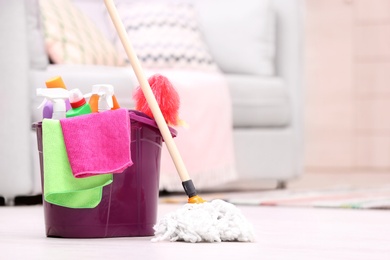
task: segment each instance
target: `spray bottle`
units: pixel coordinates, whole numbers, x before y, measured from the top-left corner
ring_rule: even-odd
[[[92,112],[102,112],[108,110],[112,110],[120,108],[120,107],[114,94],[114,88],[112,85],[106,84],[97,84],[92,86],[92,95],[89,101],[89,102]]]
[[[92,112],[90,106],[86,101],[84,97],[79,89],[73,89],[69,91],[69,98],[70,104],[72,108],[68,111],[66,112],[66,116],[67,118],[81,115],[88,114]]]
[[[66,117],[66,107],[65,100],[68,100],[69,96],[69,91],[65,89],[61,88],[41,88],[36,90],[36,95],[39,96],[45,97],[45,99],[42,103],[38,108],[42,107],[46,102],[47,99],[51,101],[52,103],[53,109],[52,116],[49,118],[56,119],[61,119]]]
[[[60,76],[56,76],[56,77],[50,79],[45,82],[47,88],[62,88],[66,90],[67,89],[61,77]],[[42,113],[43,114],[43,118],[52,118],[53,112],[53,103],[49,100],[44,100],[44,105]],[[66,99],[65,102],[66,107],[66,111],[68,111],[71,107],[68,99]]]

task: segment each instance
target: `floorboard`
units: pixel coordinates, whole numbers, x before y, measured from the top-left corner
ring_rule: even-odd
[[[315,209],[309,208],[238,206],[254,227],[256,236],[256,242],[252,243],[226,242],[220,243],[205,243],[195,244],[180,242],[160,242],[154,243],[150,241],[151,237],[145,237],[97,239],[76,239],[46,238],[44,228],[43,210],[42,206],[0,207],[0,259],[118,259],[257,259],[389,259],[390,251],[390,237],[389,212],[381,210]],[[159,218],[177,209],[183,205],[159,203]]]

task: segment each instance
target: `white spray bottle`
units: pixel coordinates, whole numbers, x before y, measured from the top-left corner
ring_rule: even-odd
[[[45,97],[45,99],[49,99],[49,100],[53,102],[53,112],[52,119],[56,119],[58,120],[64,118],[66,118],[66,106],[65,101],[68,100],[69,96],[69,91],[65,89],[61,88],[40,88],[36,90],[36,95],[38,96]],[[46,101],[47,100],[44,100],[38,108],[38,109],[45,105]]]
[[[67,89],[66,85],[65,84],[60,76],[56,76],[56,77],[51,78],[46,81],[45,82],[46,87],[49,88],[60,88]],[[42,112],[43,119],[44,118],[52,118],[53,112],[53,103],[49,100],[47,100],[44,105]],[[68,110],[71,108],[69,100],[65,100],[66,108]]]
[[[95,110],[96,112],[96,106],[97,108],[97,112],[101,112],[109,110],[111,110],[114,106],[113,97],[114,99],[114,88],[112,85],[106,84],[97,84],[92,86],[92,96],[90,100],[90,105],[95,107],[93,110]],[[98,100],[96,100],[97,98],[98,96]]]

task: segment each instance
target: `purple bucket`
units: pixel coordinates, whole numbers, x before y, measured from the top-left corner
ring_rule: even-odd
[[[74,209],[54,205],[43,200],[46,234],[49,237],[80,238],[132,237],[139,236],[152,236],[154,232],[153,228],[157,219],[157,209],[159,189],[159,179],[162,136],[155,122],[142,113],[130,110],[129,114],[131,122],[131,154],[133,165],[120,174],[113,174],[113,182],[103,188],[102,200],[97,207],[90,209]],[[43,158],[42,135],[42,124],[40,122],[33,125],[37,133],[42,185],[43,191]],[[176,131],[171,129],[172,136],[176,136]]]

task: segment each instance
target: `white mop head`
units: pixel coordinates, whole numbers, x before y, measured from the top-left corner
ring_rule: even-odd
[[[254,234],[252,225],[246,219],[238,208],[231,204],[221,200],[212,200],[214,201],[195,204],[187,204],[174,212],[168,214],[163,218],[154,226],[155,236],[152,240],[154,242],[166,240],[173,241],[200,242],[210,242],[233,241],[250,242],[254,241]]]

